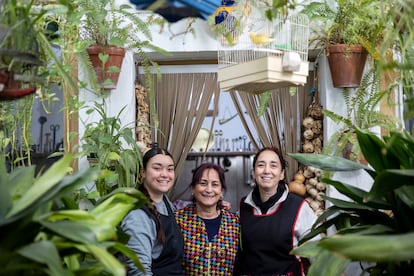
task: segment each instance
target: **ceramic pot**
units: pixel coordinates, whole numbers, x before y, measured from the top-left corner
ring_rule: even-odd
[[[91,45],[87,50],[93,67],[97,76],[98,83],[103,89],[108,90],[115,89],[117,85],[122,64],[125,53],[125,49],[120,47],[111,46],[105,47],[98,45]],[[105,63],[99,58],[99,54],[105,54],[109,55],[108,59]],[[118,68],[117,72],[111,71],[111,67],[116,67]]]
[[[327,51],[327,56],[329,64],[332,79],[334,87],[339,88],[354,88],[359,87],[367,57],[367,51],[360,45],[351,45],[339,44],[337,45],[332,45],[328,46]]]

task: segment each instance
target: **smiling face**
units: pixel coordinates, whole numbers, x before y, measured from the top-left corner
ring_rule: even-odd
[[[210,208],[212,207],[216,208],[218,202],[223,196],[223,187],[219,177],[219,173],[214,169],[210,168],[204,170],[200,179],[192,188],[192,192],[198,206],[206,208]]]
[[[144,180],[144,184],[148,191],[152,199],[156,202],[161,201],[163,194],[167,192],[173,185],[175,178],[175,167],[173,159],[170,156],[162,154],[156,154],[149,160],[144,170],[141,171],[141,175]]]
[[[253,175],[260,190],[266,191],[268,193],[276,193],[279,181],[284,179],[284,170],[281,163],[279,156],[274,151],[270,150],[263,150],[257,157],[254,169]]]

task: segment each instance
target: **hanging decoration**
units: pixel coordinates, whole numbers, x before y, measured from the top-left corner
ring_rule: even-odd
[[[136,115],[137,113],[136,124],[136,133],[137,143],[143,154],[149,148],[152,141],[151,136],[151,130],[150,126],[149,117],[150,112],[148,103],[147,98],[147,94],[144,86],[140,84],[135,84],[135,90],[137,106]]]
[[[323,144],[323,107],[319,104],[317,86],[317,77],[315,77],[311,91],[313,98],[311,104],[307,107],[306,116],[303,120],[302,125],[302,152],[312,154],[310,153],[319,154],[322,152]],[[310,206],[318,216],[325,210],[325,202],[321,196],[325,194],[326,190],[325,184],[321,182],[321,170],[310,166],[301,166],[295,176],[299,174],[303,176],[302,181],[305,192],[301,195],[305,197]],[[317,76],[317,72],[315,68],[314,76]]]

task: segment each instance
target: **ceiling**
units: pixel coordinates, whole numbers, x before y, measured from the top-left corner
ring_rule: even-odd
[[[130,3],[134,5],[137,9],[142,10],[150,9],[161,15],[165,18],[170,22],[175,22],[184,18],[189,17],[198,17],[206,20],[209,15],[214,14],[215,10],[221,5],[222,1],[220,0],[154,0],[130,0]],[[161,6],[157,8],[153,8],[158,5],[161,4]]]

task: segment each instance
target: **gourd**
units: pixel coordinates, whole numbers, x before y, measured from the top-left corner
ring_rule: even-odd
[[[289,191],[293,193],[297,194],[301,196],[305,196],[307,190],[305,185],[304,184],[305,178],[303,174],[300,171],[296,173],[293,178],[293,181],[288,184]]]
[[[289,191],[293,193],[297,194],[301,196],[305,196],[306,194],[306,188],[304,184],[299,182],[295,180],[288,184]]]

